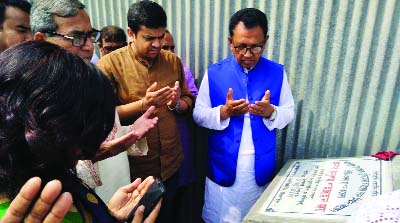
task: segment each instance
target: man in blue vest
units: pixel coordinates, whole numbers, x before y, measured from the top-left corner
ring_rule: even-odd
[[[248,8],[237,11],[230,19],[228,40],[233,55],[219,62],[208,67],[203,78],[195,106],[193,117],[198,125],[211,129],[209,136],[208,147],[207,176],[206,180],[205,199],[202,216],[205,222],[241,222],[246,214],[264,190],[275,174],[274,166],[276,141],[275,136],[275,128],[283,129],[294,118],[294,101],[287,80],[283,65],[274,62],[262,57],[268,37],[268,27],[266,15],[258,9]]]

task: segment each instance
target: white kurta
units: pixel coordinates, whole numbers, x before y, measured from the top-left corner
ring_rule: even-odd
[[[229,187],[223,187],[206,178],[205,199],[202,216],[205,222],[241,222],[251,207],[265,189],[267,185],[261,187],[256,184],[254,169],[254,147],[250,122],[249,113],[244,114],[244,122],[243,129],[239,151],[236,175],[236,179],[233,185]],[[215,130],[222,130],[228,127],[230,119],[220,120],[220,106],[212,108],[209,93],[208,73],[206,71],[201,84],[194,109],[193,116],[196,123],[203,127]],[[267,128],[271,130],[277,128],[281,129],[294,119],[294,102],[292,94],[287,81],[286,73],[284,73],[279,105],[274,106],[278,114],[273,122],[267,119],[263,120]]]

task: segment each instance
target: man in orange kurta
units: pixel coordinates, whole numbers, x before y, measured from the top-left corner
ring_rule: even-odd
[[[115,85],[120,104],[116,109],[123,124],[130,124],[148,108],[153,105],[157,108],[154,114],[159,118],[156,126],[148,132],[146,136],[149,149],[147,156],[139,157],[129,157],[131,175],[132,179],[149,176],[161,177],[166,187],[167,193],[163,200],[160,216],[161,222],[172,222],[173,207],[172,203],[178,183],[178,172],[183,156],[176,118],[180,114],[191,110],[193,103],[193,97],[188,89],[182,64],[179,58],[174,54],[160,49],[166,29],[166,15],[161,6],[154,2],[148,1],[140,1],[131,5],[128,12],[128,35],[130,44],[101,58],[97,65]]]

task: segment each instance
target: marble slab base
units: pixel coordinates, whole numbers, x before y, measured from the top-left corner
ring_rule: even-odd
[[[371,157],[362,157],[327,159],[289,160],[280,171],[254,205],[244,219],[245,223],[256,222],[277,223],[279,222],[292,223],[319,223],[323,222],[344,223],[357,208],[363,200],[394,190],[400,189],[400,159],[399,155],[390,161],[384,161]]]

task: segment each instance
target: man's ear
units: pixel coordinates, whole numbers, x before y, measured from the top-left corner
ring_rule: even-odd
[[[46,40],[47,37],[44,33],[40,32],[36,32],[33,37],[33,40],[37,41],[40,40]]]
[[[232,45],[232,37],[231,36],[227,36],[229,37],[227,38],[230,45],[231,43]]]
[[[127,29],[128,37],[128,42],[134,42],[134,41],[136,38],[136,36],[132,29],[128,27]]]
[[[230,36],[228,36],[228,38],[229,46],[232,52],[234,52],[233,42],[233,38]]]

